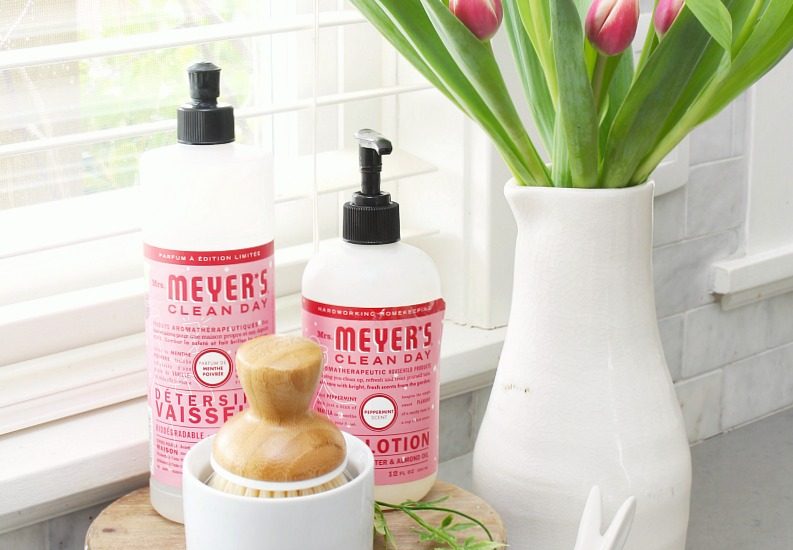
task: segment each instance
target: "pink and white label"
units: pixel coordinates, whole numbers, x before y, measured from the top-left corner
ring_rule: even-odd
[[[193,444],[214,433],[234,414],[242,410],[247,404],[233,363],[237,348],[246,341],[274,331],[273,242],[265,245],[236,250],[205,252],[167,250],[145,245],[147,292],[146,336],[151,426],[151,472],[154,479],[169,486],[180,487],[183,457]]]
[[[375,481],[377,485],[389,485],[421,480],[437,471],[439,443],[439,361],[445,304],[441,299],[426,303],[401,307],[375,308],[358,308],[324,304],[303,298],[303,333],[322,346],[326,358],[322,379],[314,401],[314,409],[332,419],[339,427],[364,441],[375,454]]]

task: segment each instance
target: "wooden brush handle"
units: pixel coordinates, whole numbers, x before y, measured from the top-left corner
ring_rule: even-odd
[[[220,465],[230,472],[250,479],[268,481],[299,481],[324,475],[338,467],[344,460],[346,448],[343,436],[337,427],[328,419],[311,411],[311,400],[318,384],[322,370],[323,355],[319,345],[305,338],[292,336],[268,335],[247,342],[238,349],[236,359],[238,373],[250,407],[227,422],[218,433],[213,444],[213,456]]]
[[[238,348],[236,359],[238,374],[252,412],[260,417],[276,423],[285,422],[306,414],[311,405],[311,400],[318,384],[322,370],[323,356],[321,349],[316,343],[305,338],[293,336],[269,335],[257,338],[247,342]]]

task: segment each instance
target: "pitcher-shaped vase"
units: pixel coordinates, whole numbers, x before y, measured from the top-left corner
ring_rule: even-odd
[[[657,327],[652,271],[652,183],[624,189],[584,189],[525,187],[509,182],[504,190],[518,225],[512,304],[505,342],[489,403],[474,451],[474,488],[504,517],[512,550],[568,550],[575,546],[580,514],[591,486],[598,485],[603,493],[603,516],[611,518],[630,495],[636,496],[636,516],[626,550],[684,550],[688,520],[691,478],[690,455],[682,415],[666,365]]]

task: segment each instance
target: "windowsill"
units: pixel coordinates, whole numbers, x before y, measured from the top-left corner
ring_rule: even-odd
[[[748,255],[744,257],[714,263],[714,292],[720,295],[723,309],[728,310],[786,293],[793,290],[793,246],[786,246],[760,253]]]
[[[0,455],[6,465],[0,472],[0,533],[12,530],[115,498],[146,482],[148,469],[147,405],[143,396],[128,401],[12,433],[0,437]],[[447,398],[487,386],[492,382],[506,329],[486,330],[445,323],[442,357],[441,382],[441,399]],[[142,342],[138,352],[141,365],[144,357]]]

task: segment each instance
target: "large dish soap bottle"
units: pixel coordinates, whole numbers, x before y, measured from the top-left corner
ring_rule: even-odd
[[[145,152],[140,161],[140,179],[144,201],[143,230],[147,292],[146,334],[151,438],[151,501],[154,508],[167,519],[182,522],[181,475],[183,457],[193,444],[217,431],[226,420],[245,406],[245,398],[233,363],[237,347],[249,339],[274,332],[273,205],[272,159],[259,149],[235,144],[233,107],[218,104],[220,69],[211,63],[198,63],[188,68],[191,101],[177,109],[178,144]]]
[[[343,208],[343,240],[329,249],[321,251],[308,263],[303,276],[303,333],[320,344],[326,353],[326,366],[315,400],[315,409],[335,421],[340,428],[365,441],[375,454],[375,499],[396,503],[423,498],[435,483],[439,453],[439,366],[444,304],[438,272],[429,256],[421,250],[400,242],[399,206],[380,187],[382,156],[392,153],[392,144],[374,131],[362,130],[357,133],[362,181],[361,189]]]

